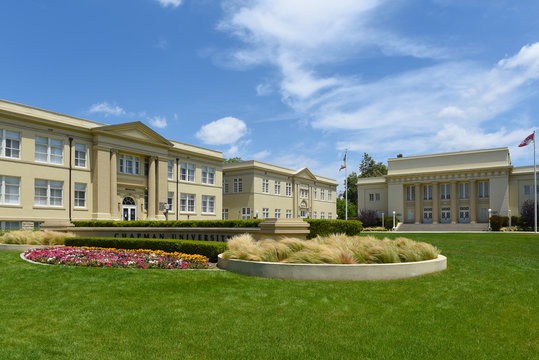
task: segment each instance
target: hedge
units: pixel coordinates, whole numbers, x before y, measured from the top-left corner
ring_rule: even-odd
[[[215,228],[213,227],[236,228],[249,228],[258,227],[258,224],[265,220],[259,219],[250,219],[246,220],[187,220],[173,221],[175,220],[167,221],[146,221],[142,220],[132,221],[98,221],[94,220],[90,221],[73,221],[74,227],[208,227]]]
[[[490,217],[491,229],[493,231],[498,231],[503,227],[508,227],[509,225],[509,218],[506,216],[499,216],[495,215]],[[522,221],[520,216],[511,216],[511,225],[514,226],[519,226],[519,228],[522,224]]]
[[[217,262],[217,255],[227,250],[227,242],[200,241],[196,241],[169,239],[141,239],[105,237],[71,237],[65,239],[65,246],[81,246],[126,249],[141,249],[160,250],[168,252],[179,252],[189,254],[196,254],[205,256],[209,258],[210,262]]]
[[[342,233],[351,236],[355,235],[359,235],[362,229],[362,225],[361,221],[355,220],[337,220],[315,219],[303,219],[310,224],[310,232],[307,236],[307,239],[315,238],[317,236],[327,236],[333,234],[338,234]]]

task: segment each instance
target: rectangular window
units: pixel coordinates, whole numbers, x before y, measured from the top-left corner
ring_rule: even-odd
[[[320,194],[320,198],[321,200],[325,200],[325,190],[323,189],[321,189]]]
[[[63,164],[63,141],[46,137],[36,136],[35,139],[35,161],[42,162],[57,164]]]
[[[275,193],[276,195],[280,195],[281,193],[281,185],[280,181],[275,181]]]
[[[222,218],[223,220],[227,220],[229,217],[228,213],[228,209],[222,209]]]
[[[14,132],[0,129],[0,157],[15,158],[20,159],[20,135],[18,132]]]
[[[275,209],[275,218],[281,218],[281,209]]]
[[[531,186],[529,185],[524,185],[524,195],[531,195]]]
[[[87,153],[87,149],[86,145],[82,144],[75,144],[75,162],[74,166],[77,167],[85,168],[86,166]]]
[[[325,212],[321,212],[320,220],[321,219],[325,219]]]
[[[269,217],[269,208],[263,208],[262,211],[262,218],[264,219],[268,219]]]
[[[330,211],[328,214],[328,219],[332,219],[332,214]]]
[[[286,218],[292,218],[292,211],[288,209],[287,211],[286,209]]]
[[[233,180],[233,192],[236,193],[241,193],[242,191],[242,178],[236,178],[234,179]]]
[[[13,230],[20,229],[21,227],[21,222],[17,221],[1,221],[0,224],[0,230]]]
[[[469,183],[465,182],[467,183],[459,183],[459,199],[469,199]]]
[[[440,187],[440,198],[443,200],[449,200],[450,198],[450,184],[441,184]]]
[[[318,194],[317,188],[313,188],[313,196],[314,200],[317,200]]]
[[[263,179],[262,182],[262,193],[269,193],[269,180],[267,179]]]
[[[86,193],[87,185],[85,184],[79,183],[75,183],[74,188],[74,207],[81,208],[85,208],[86,206]]]
[[[144,158],[144,176],[148,176],[149,172],[149,160],[148,158]]]
[[[222,190],[223,188],[223,194],[225,194],[229,193],[228,182],[228,180],[224,179],[223,180]]]
[[[215,181],[215,169],[210,167],[202,167],[202,183],[207,184],[211,184],[213,185]]]
[[[328,190],[328,201],[331,201],[332,199],[332,191],[330,190]],[[377,199],[375,200],[379,201],[380,200],[379,197],[380,194],[375,194],[377,195]]]
[[[300,191],[300,197],[306,199],[308,198],[308,189],[305,189],[301,188]]]
[[[35,182],[35,191],[34,204],[40,206],[62,206],[63,202],[63,182],[59,181],[40,180],[36,179]]]
[[[423,185],[423,191],[424,193],[423,200],[432,200],[432,185]]]
[[[172,160],[168,160],[167,165],[167,176],[169,180],[173,180],[173,162]]]
[[[139,157],[135,156],[120,154],[119,157],[119,172],[124,174],[135,175],[139,175],[140,173],[140,161]]]
[[[486,208],[480,208],[480,219],[483,220],[488,220],[488,209]]]
[[[314,211],[313,214],[313,219],[317,219],[317,215],[318,217],[317,212],[318,211]]]
[[[194,213],[195,211],[195,194],[186,194],[182,193],[180,196],[180,211],[183,212],[187,212]]]
[[[146,189],[144,192],[144,210],[148,211],[148,192]]]
[[[375,193],[375,201],[380,201],[381,199],[380,193]],[[328,200],[330,200],[329,197]]]
[[[286,184],[285,191],[286,196],[292,196],[292,184],[287,182]]]
[[[478,182],[478,197],[481,198],[488,198],[489,196],[489,182],[487,181],[482,181]]]
[[[173,205],[174,199],[174,192],[167,192],[167,197],[168,211],[170,212],[174,211]]]
[[[244,208],[246,207],[242,208],[242,219],[250,219],[251,217],[251,209],[249,208]]]
[[[375,194],[371,193],[369,195],[369,200],[370,202],[374,202],[374,195]]]
[[[214,214],[215,212],[215,197],[213,196],[209,196],[203,195],[202,198],[202,213],[209,213]]]
[[[407,186],[406,189],[406,200],[409,201],[415,201],[415,186],[413,185],[411,186]]]
[[[185,181],[191,182],[195,182],[195,174],[196,166],[193,164],[181,163],[180,166],[180,180]]]
[[[3,176],[0,176],[0,204],[5,204],[20,205],[20,178]]]

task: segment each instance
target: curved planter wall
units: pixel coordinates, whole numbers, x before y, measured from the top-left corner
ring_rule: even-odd
[[[376,264],[300,264],[261,262],[222,258],[222,254],[218,255],[218,267],[233,272],[245,275],[269,278],[304,280],[354,281],[361,280],[386,280],[408,278],[441,271],[447,269],[447,258],[440,254],[436,259],[418,262],[402,263]]]

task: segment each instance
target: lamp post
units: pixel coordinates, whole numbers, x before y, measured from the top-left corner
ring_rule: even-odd
[[[509,208],[508,213],[508,220],[509,228],[511,228],[511,211]]]
[[[393,211],[393,231],[395,231],[395,221],[396,211]]]
[[[490,207],[488,210],[489,218],[488,231],[491,231],[491,216],[492,210]]]

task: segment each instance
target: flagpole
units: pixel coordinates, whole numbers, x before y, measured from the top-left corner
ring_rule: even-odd
[[[534,232],[537,233],[537,181],[536,160],[536,144],[535,129],[533,133],[534,151]]]
[[[345,220],[348,220],[348,210],[347,212],[348,206],[348,199],[347,192],[348,194],[347,183],[347,166],[346,161],[347,161],[346,157],[347,153],[347,148],[345,151],[345,159],[344,163],[345,169]]]

